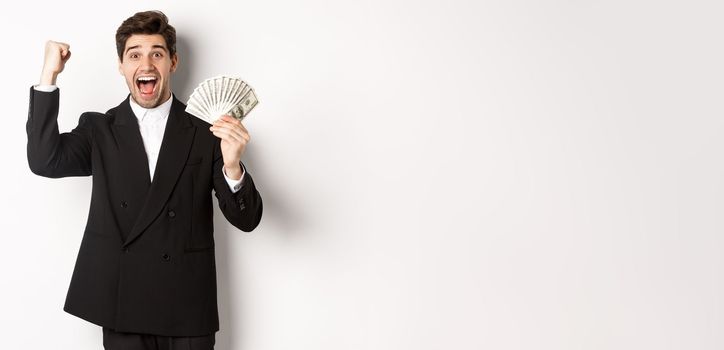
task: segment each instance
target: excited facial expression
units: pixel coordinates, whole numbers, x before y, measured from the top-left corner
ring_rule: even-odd
[[[168,100],[171,94],[170,87],[170,76],[176,69],[178,61],[177,55],[170,55],[163,36],[156,34],[151,35],[139,34],[134,34],[127,39],[124,50],[123,59],[119,61],[119,71],[124,76],[132,97],[137,104],[145,108],[154,108]]]

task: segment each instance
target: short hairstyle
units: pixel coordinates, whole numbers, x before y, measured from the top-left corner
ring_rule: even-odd
[[[146,11],[137,13],[125,20],[118,28],[116,34],[116,44],[119,60],[123,61],[123,55],[126,43],[129,37],[135,34],[144,34],[148,35],[159,34],[164,38],[171,57],[176,53],[176,33],[175,28],[168,23],[168,18],[160,11]]]

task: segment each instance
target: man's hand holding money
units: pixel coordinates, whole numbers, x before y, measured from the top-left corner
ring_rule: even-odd
[[[232,179],[237,180],[241,178],[242,172],[240,165],[240,160],[250,139],[248,131],[239,120],[228,115],[224,115],[212,124],[210,131],[222,140],[220,145],[223,157],[225,171],[227,176]]]

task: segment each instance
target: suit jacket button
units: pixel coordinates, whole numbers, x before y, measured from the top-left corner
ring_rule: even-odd
[[[121,207],[123,208],[127,208],[128,206],[127,202],[125,201],[121,201]]]
[[[125,253],[128,253],[129,252],[129,248],[127,247],[126,247],[121,250]]]
[[[169,261],[171,257],[167,254],[163,254],[162,259],[165,261]]]
[[[172,210],[171,209],[168,213],[168,215],[170,218],[174,218],[176,215],[174,211]]]

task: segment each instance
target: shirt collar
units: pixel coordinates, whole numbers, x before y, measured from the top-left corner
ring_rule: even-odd
[[[129,96],[129,100],[131,108],[134,114],[137,118],[139,122],[153,122],[163,120],[169,116],[173,98],[172,94],[167,101],[156,107],[148,109],[140,106],[133,100],[132,96]]]

